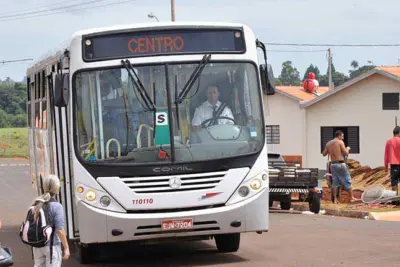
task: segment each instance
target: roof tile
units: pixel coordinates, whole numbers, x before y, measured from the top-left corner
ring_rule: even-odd
[[[276,86],[276,89],[288,95],[292,96],[296,98],[300,101],[308,101],[313,99],[329,91],[329,87],[318,87],[317,91],[317,95],[310,93],[306,92],[302,86]]]
[[[384,71],[388,73],[398,77],[400,78],[400,66],[378,66],[380,67],[375,67],[378,69],[382,71]]]

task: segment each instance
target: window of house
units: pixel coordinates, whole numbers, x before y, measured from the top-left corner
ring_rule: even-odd
[[[266,134],[267,144],[280,144],[280,130],[279,125],[267,125],[266,128]]]
[[[331,126],[329,127],[321,127],[321,153],[325,148],[326,144],[335,137],[335,133],[337,130],[341,130],[344,134],[344,141],[346,148],[348,145],[351,149],[350,154],[360,154],[359,126]]]
[[[382,109],[385,110],[399,110],[399,93],[383,93],[382,96]]]

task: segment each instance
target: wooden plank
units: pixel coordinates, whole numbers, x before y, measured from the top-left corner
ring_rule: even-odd
[[[290,162],[296,162],[301,165],[298,167],[302,168],[302,155],[282,155],[282,157],[285,161]]]

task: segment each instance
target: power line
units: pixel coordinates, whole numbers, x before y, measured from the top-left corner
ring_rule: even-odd
[[[2,65],[9,63],[21,62],[26,61],[31,61],[34,59],[19,59],[15,60],[11,60],[5,61],[6,60],[0,61],[0,64],[4,64]]]
[[[271,43],[265,42],[265,45],[282,46],[305,46],[324,47],[399,47],[400,45],[400,44],[320,44],[292,43]]]
[[[20,10],[19,11],[7,12],[0,13],[0,17],[2,15],[8,15],[20,13],[27,11],[29,11],[41,9],[49,7],[58,5],[63,3],[67,3],[79,1],[81,0],[65,0],[63,1],[47,5],[36,7],[38,8],[32,9],[32,8]]]
[[[113,3],[105,4],[101,5],[97,5],[88,7],[72,9],[60,11],[47,14],[40,14],[28,16],[22,17],[24,16],[13,18],[0,19],[0,21],[8,21],[22,19],[31,18],[48,16],[58,14],[70,12],[80,11],[87,10],[95,8],[105,7],[122,4],[134,1],[136,0],[128,0],[124,1],[121,1]],[[101,0],[103,1],[105,0]]]
[[[20,14],[14,15],[6,15],[0,16],[0,19],[10,18],[21,17],[28,15],[36,14],[40,13],[44,13],[56,10],[60,10],[68,8],[81,6],[86,5],[93,3],[105,1],[106,0],[92,0],[87,2],[69,5],[52,8],[39,11],[31,11]]]

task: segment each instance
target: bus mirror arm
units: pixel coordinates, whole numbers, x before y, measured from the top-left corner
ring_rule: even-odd
[[[56,74],[55,78],[54,91],[54,105],[58,107],[67,107],[68,103],[69,95],[69,73],[59,73],[61,74]]]
[[[260,67],[260,71],[261,79],[263,90],[266,95],[274,95],[275,93],[275,79],[273,73],[272,67],[267,63],[267,53],[265,44],[260,41],[257,38],[256,43],[257,47],[261,49],[263,53],[265,64],[261,64]]]

